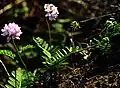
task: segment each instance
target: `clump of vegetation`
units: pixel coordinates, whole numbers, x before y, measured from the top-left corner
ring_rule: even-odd
[[[23,19],[21,24],[15,20],[11,22],[11,21],[2,28],[1,29],[1,35],[0,39],[5,39],[5,43],[0,45],[0,62],[3,69],[2,71],[6,73],[0,82],[0,86],[4,88],[80,88],[109,87],[119,87],[120,82],[119,75],[119,57],[120,49],[119,45],[120,35],[120,23],[113,18],[107,18],[102,25],[100,30],[91,37],[91,34],[89,37],[82,32],[86,31],[84,25],[84,24],[90,21],[97,20],[96,24],[90,29],[94,29],[99,23],[101,19],[108,15],[97,17],[100,19],[94,18],[96,19],[90,19],[81,21],[75,20],[69,17],[65,19],[59,18],[60,12],[59,7],[56,7],[54,4],[48,3],[41,7],[37,1],[33,3],[37,9],[38,6],[44,16],[45,24],[43,22],[39,25],[41,21],[37,22],[35,26],[33,24],[26,27]],[[24,19],[28,16],[28,18],[31,16],[35,10],[35,8],[28,8],[30,4],[29,2],[27,6],[27,2],[23,0],[23,2],[11,2],[7,9],[12,8],[12,5],[14,5],[12,9],[14,13],[13,19],[15,17],[19,22],[21,17]],[[83,0],[80,4],[87,8],[87,5]],[[25,30],[29,30],[28,37],[25,37],[24,33],[27,31]],[[44,28],[49,30],[43,31],[42,27],[44,26],[48,26]],[[22,3],[20,7],[15,4]],[[30,9],[32,9],[33,12],[28,13]],[[69,12],[74,13],[69,8]],[[25,40],[27,41],[23,42],[22,43],[22,39]],[[109,16],[113,15],[115,14],[109,14]],[[33,31],[34,27],[37,29]],[[39,18],[37,15],[34,17]],[[74,2],[78,4],[78,1]],[[80,35],[82,37],[78,39]],[[10,70],[9,66],[12,66]],[[42,31],[41,34],[38,33]],[[42,17],[39,19],[42,20]],[[41,30],[39,30],[41,26]],[[82,38],[83,36],[86,38]]]

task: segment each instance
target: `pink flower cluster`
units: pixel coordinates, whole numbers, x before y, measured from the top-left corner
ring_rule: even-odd
[[[50,20],[53,21],[51,20],[56,20],[56,18],[57,18],[59,13],[57,7],[56,7],[52,4],[45,4],[44,6],[45,12],[46,12],[48,13],[44,16],[47,17],[49,17],[49,21]]]
[[[22,33],[20,29],[21,27],[20,28],[17,24],[13,23],[9,23],[8,26],[6,23],[3,29],[0,30],[4,33],[0,34],[3,36],[7,36],[7,41],[9,42],[11,38],[16,39],[14,38],[19,39],[21,38],[19,38]]]

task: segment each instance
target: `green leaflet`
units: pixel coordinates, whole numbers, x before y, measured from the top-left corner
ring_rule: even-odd
[[[21,88],[21,86],[23,79],[24,75],[23,77],[24,74],[22,73],[25,71],[20,68],[18,68],[16,72],[16,77],[15,75],[15,71],[12,71],[11,75],[12,73],[12,76],[9,76],[8,84],[4,85],[7,87],[5,88]]]
[[[35,48],[35,46],[28,44],[30,45],[26,45],[21,47],[19,52],[21,53],[29,49],[31,49]]]
[[[67,47],[66,45],[66,47],[62,49],[57,47],[58,46],[53,47],[55,46],[49,46],[49,44],[45,41],[39,37],[35,38],[34,36],[33,39],[39,48],[42,49],[43,55],[41,57],[46,61],[41,62],[49,69],[53,69],[51,68],[57,67],[57,68],[62,66],[68,64],[66,60],[69,55],[73,53],[78,52],[82,49],[78,47]]]
[[[11,72],[11,76],[9,76],[9,78],[6,85],[5,84],[5,88],[32,88],[33,85],[35,80],[35,73],[32,73],[20,68],[17,68],[16,73],[15,75],[15,71],[13,71]]]
[[[0,54],[5,55],[13,59],[14,59],[16,55],[15,54],[14,55],[12,51],[8,50],[0,50]]]

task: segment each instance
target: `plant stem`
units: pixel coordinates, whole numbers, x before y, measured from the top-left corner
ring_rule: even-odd
[[[26,68],[26,66],[23,61],[20,55],[17,47],[15,43],[13,38],[12,37],[12,41],[15,48],[20,59],[25,68]],[[15,80],[15,87],[17,87],[17,82]],[[16,70],[15,72],[15,79],[17,74],[16,73]],[[18,69],[17,68],[18,67],[15,67],[16,69],[14,70]]]
[[[75,47],[75,45],[73,39],[73,32],[71,32],[71,37],[70,41],[71,41],[73,47]]]
[[[10,76],[9,72],[8,72],[6,67],[2,61],[1,59],[0,62],[4,68],[8,76]]]
[[[12,37],[12,41],[15,48],[20,59],[25,68],[26,68],[26,66],[20,55],[19,51],[15,43],[13,38]]]
[[[46,17],[46,22],[48,27],[49,33],[49,35],[50,45],[51,47],[51,32],[49,23]]]

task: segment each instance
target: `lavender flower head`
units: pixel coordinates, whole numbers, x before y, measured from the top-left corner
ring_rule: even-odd
[[[3,29],[0,30],[4,33],[0,34],[3,36],[7,36],[7,42],[9,42],[11,38],[11,36],[14,40],[15,38],[20,40],[20,38],[19,38],[22,33],[20,29],[21,27],[20,28],[17,24],[13,23],[9,23],[8,26],[6,23]]]
[[[48,13],[44,16],[46,17],[50,17],[49,18],[50,21],[55,20],[57,19],[55,18],[57,18],[59,13],[57,9],[57,7],[56,7],[52,4],[45,4],[44,6],[45,12],[46,12]]]

